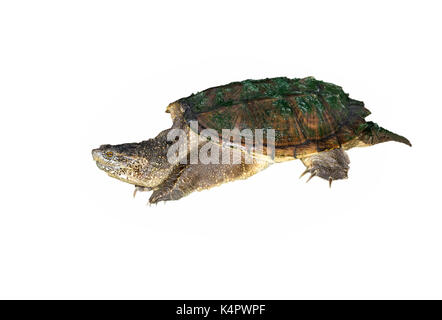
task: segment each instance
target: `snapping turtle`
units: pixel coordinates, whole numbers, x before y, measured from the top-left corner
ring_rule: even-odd
[[[246,80],[208,89],[171,103],[165,111],[172,115],[173,124],[171,128],[163,131],[155,138],[138,143],[129,143],[117,145],[103,145],[91,152],[98,166],[112,177],[135,185],[135,192],[154,190],[148,202],[155,203],[160,201],[177,200],[196,190],[207,189],[220,184],[238,179],[244,179],[266,168],[272,163],[300,159],[306,167],[305,173],[311,173],[310,179],[317,176],[330,181],[347,178],[350,160],[344,150],[356,147],[368,146],[387,141],[397,141],[411,146],[410,142],[404,137],[391,132],[374,123],[363,120],[371,113],[364,106],[363,102],[350,98],[339,86],[310,77],[301,79],[290,79],[282,77],[260,80]],[[221,134],[223,129],[275,130],[273,139],[262,137],[263,146],[273,147],[273,153],[259,149],[243,149],[244,140],[227,141]],[[244,154],[239,163],[228,163],[221,161],[221,156],[215,155],[219,162],[187,161],[194,150],[207,150],[208,143],[212,148],[215,144],[230,155],[235,149]],[[198,141],[194,146],[186,145],[184,155],[180,160],[170,161],[168,151],[175,142],[169,137],[173,129],[182,129],[188,137],[193,133],[200,134]],[[218,137],[202,138],[201,129],[212,129]],[[244,161],[246,153],[251,154],[251,161]],[[191,126],[192,121],[197,121],[197,126]]]

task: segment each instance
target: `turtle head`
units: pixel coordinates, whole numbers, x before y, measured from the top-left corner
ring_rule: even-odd
[[[164,181],[171,171],[173,167],[168,161],[167,156],[167,149],[168,145],[162,133],[155,138],[138,143],[130,143],[115,145],[103,145],[96,149],[92,149],[92,156],[98,167],[112,177],[128,183],[149,188],[154,188]]]

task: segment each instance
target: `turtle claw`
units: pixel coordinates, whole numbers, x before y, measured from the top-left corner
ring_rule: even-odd
[[[317,170],[309,168],[307,168],[300,176],[299,178],[301,179],[302,177],[308,173],[310,173],[310,175],[308,179],[307,178],[306,183],[310,181],[311,179],[317,175]]]
[[[306,174],[306,173],[310,172],[311,174],[307,180],[306,183],[308,183],[313,177],[317,176],[321,177],[321,175],[318,175],[318,171],[316,170],[306,169],[308,170],[304,171],[300,178]],[[332,183],[335,180],[331,177],[328,178],[329,186],[331,189]]]
[[[316,171],[312,173],[311,173],[310,177],[307,179],[306,183],[308,183],[311,179],[317,175]]]
[[[309,172],[309,169],[307,169],[300,175],[299,179],[300,179],[306,174]]]
[[[152,189],[148,187],[136,186],[135,185],[135,189],[133,193],[133,195],[134,199],[138,191],[142,192],[151,191]]]

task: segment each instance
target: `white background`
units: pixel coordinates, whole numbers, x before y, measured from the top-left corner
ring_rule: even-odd
[[[441,139],[441,7],[437,1],[344,1],[286,1],[220,1],[2,1],[0,5],[0,105],[1,111],[0,298],[270,298],[442,298]],[[413,148],[393,142],[348,151],[352,162],[348,180],[335,182],[331,191],[326,181],[315,178],[308,184],[297,178],[304,168],[299,160],[276,165],[247,180],[231,183],[172,202],[146,207],[149,194],[142,193],[132,200],[133,187],[108,177],[92,161],[90,150],[104,143],[114,144],[146,140],[172,124],[169,115],[163,112],[168,103],[194,92],[238,80],[279,76],[300,77],[310,76],[342,86],[353,98],[363,100],[372,113],[369,119],[412,140]]]

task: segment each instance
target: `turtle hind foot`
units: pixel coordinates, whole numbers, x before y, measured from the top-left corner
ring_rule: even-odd
[[[310,181],[313,177],[317,176],[329,181],[330,188],[333,180],[347,179],[348,175],[349,165],[350,161],[348,156],[343,149],[333,149],[335,150],[326,151],[317,153],[305,158],[301,159],[305,166],[306,166],[306,170],[301,174],[300,178],[304,176],[305,174],[310,173],[310,177],[308,178],[306,182]]]

